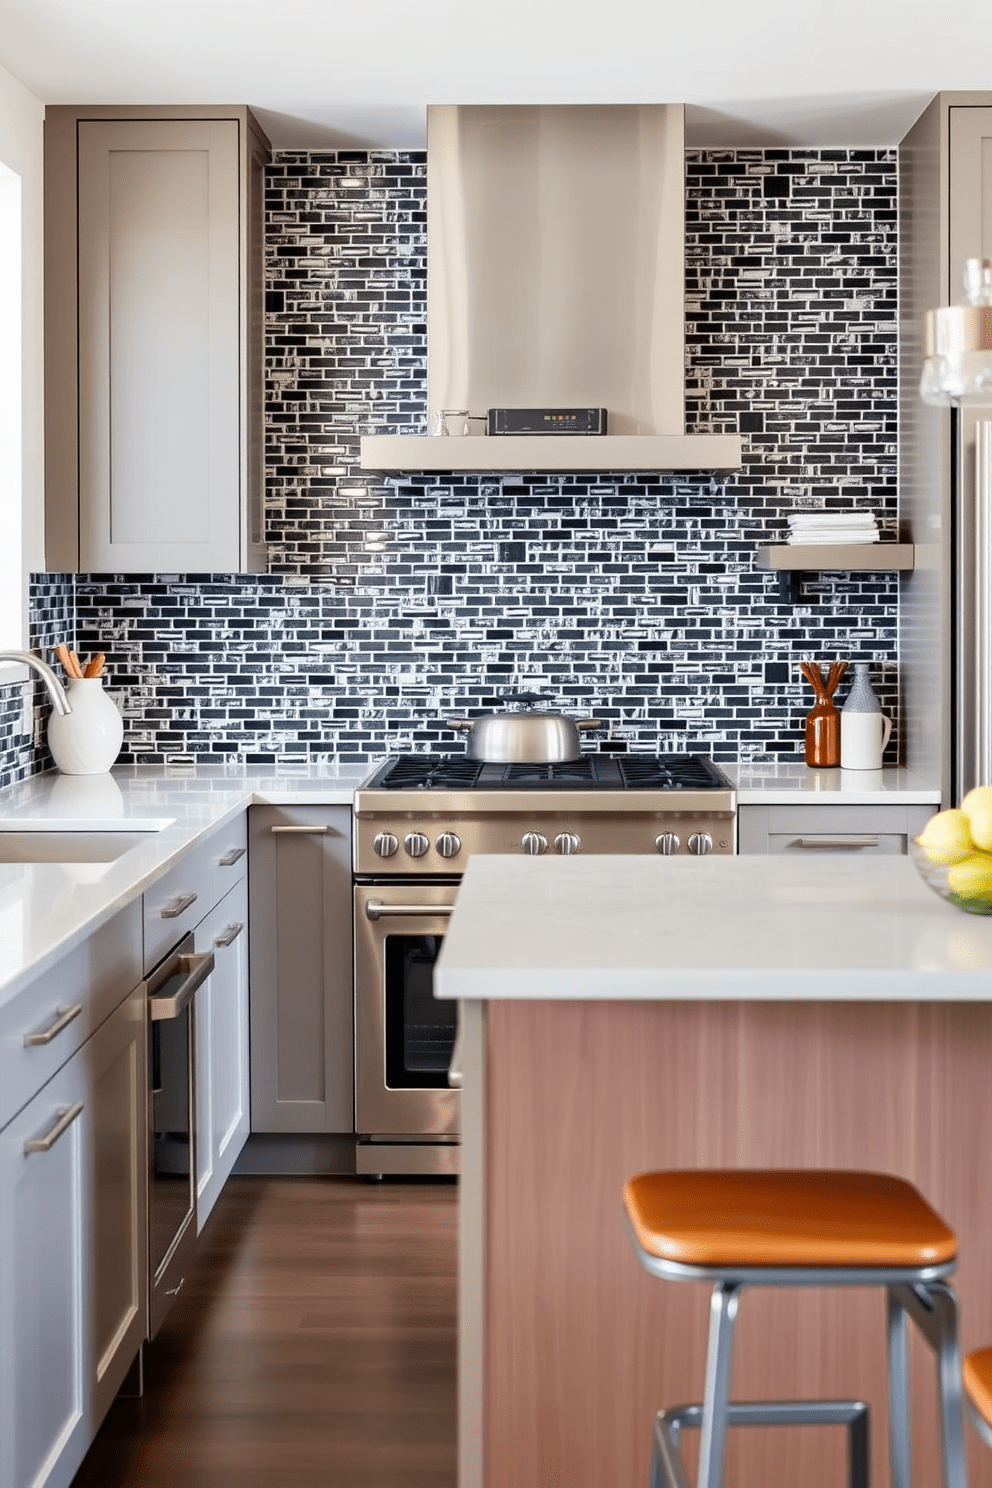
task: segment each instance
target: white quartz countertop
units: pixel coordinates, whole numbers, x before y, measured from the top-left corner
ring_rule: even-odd
[[[908,858],[826,856],[810,861],[779,857],[644,858],[640,857],[472,858],[462,881],[435,975],[436,996],[461,999],[992,1000],[992,918],[962,912],[927,889]]]
[[[743,761],[735,765],[720,763],[720,768],[736,786],[738,805],[860,805],[903,804],[933,805],[936,810],[940,803],[940,789],[929,786],[903,767],[890,767],[877,771],[866,771],[811,768],[799,761]]]
[[[352,803],[355,789],[373,767],[366,765],[334,773],[233,770],[205,765],[192,771],[156,766],[119,767],[107,775],[75,777],[48,771],[0,792],[0,834],[22,830],[127,831],[165,822],[159,830],[142,830],[141,842],[111,863],[0,863],[0,1004],[152,885],[205,836],[253,804],[326,806]]]

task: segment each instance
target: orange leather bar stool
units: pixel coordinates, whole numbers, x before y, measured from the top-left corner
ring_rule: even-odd
[[[966,1403],[971,1421],[979,1435],[987,1445],[992,1446],[992,1347],[987,1347],[969,1354],[965,1359],[962,1372]]]
[[[654,1427],[651,1488],[689,1488],[679,1449],[679,1432],[688,1425],[701,1430],[697,1488],[722,1488],[726,1433],[730,1425],[843,1424],[849,1428],[851,1488],[869,1488],[868,1407],[863,1401],[730,1402],[729,1395],[734,1328],[740,1295],[745,1286],[882,1286],[887,1289],[889,1422],[893,1488],[910,1488],[910,1422],[907,1318],[912,1318],[937,1355],[945,1488],[967,1488],[956,1296],[946,1280],[957,1266],[957,1237],[911,1184],[890,1175],[832,1170],[689,1170],[645,1173],[626,1182],[624,1202],[637,1255],[648,1272],[667,1280],[707,1280],[713,1283],[703,1403],[660,1410]]]

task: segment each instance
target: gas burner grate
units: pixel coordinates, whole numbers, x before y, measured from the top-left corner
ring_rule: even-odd
[[[549,763],[482,763],[460,755],[411,755],[389,760],[369,783],[369,787],[391,790],[491,790],[495,791],[555,789],[596,790],[690,790],[729,789],[728,782],[716,766],[703,756],[683,755],[612,755],[588,753],[573,761]]]
[[[476,785],[482,768],[480,764],[463,756],[415,755],[400,757],[387,763],[380,775],[373,781],[378,788],[403,790],[410,789],[471,789]]]
[[[704,756],[668,755],[656,757],[629,755],[618,760],[624,786],[629,789],[643,788],[666,789],[700,789],[727,788],[728,783],[716,766]]]

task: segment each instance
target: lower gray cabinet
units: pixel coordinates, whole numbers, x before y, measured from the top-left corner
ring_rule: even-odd
[[[809,855],[826,852],[854,855],[905,855],[908,850],[908,838],[917,834],[937,808],[932,805],[894,803],[854,805],[816,804],[788,805],[741,805],[738,809],[738,850],[740,854],[778,854]]]
[[[350,807],[286,807],[252,807],[249,813],[250,871],[250,959],[251,1129],[263,1133],[349,1133],[354,1131],[354,1061],[352,972],[351,815]]]
[[[69,1484],[147,1332],[145,993],[143,984],[116,1009],[0,1133],[0,1486],[9,1488],[61,1488]]]

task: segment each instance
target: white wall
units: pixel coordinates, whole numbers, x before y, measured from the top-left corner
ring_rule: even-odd
[[[44,569],[44,423],[43,384],[43,133],[44,105],[10,73],[0,65],[0,160],[21,177],[23,303],[22,308],[23,359],[23,422],[22,445],[24,510],[23,515],[24,571]]]

